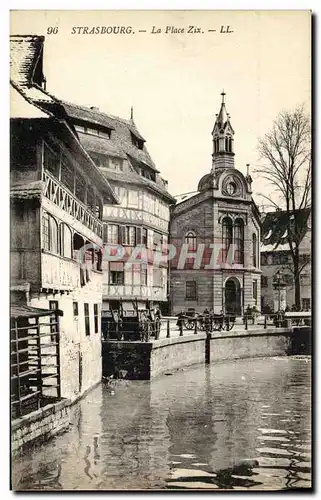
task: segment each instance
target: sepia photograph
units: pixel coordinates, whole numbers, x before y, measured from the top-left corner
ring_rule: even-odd
[[[312,12],[308,10],[10,10],[10,420],[11,490],[16,491],[141,491],[145,492],[312,491],[312,218]]]

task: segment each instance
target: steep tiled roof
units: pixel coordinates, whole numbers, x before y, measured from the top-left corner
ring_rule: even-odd
[[[299,233],[299,240],[301,241],[308,229],[308,221],[311,211],[310,209],[302,209],[292,213],[288,216],[287,212],[281,210],[267,213],[262,224],[262,240],[261,251],[285,250],[289,250],[288,236],[287,231],[289,220],[290,218],[290,224],[294,219],[295,216],[298,225]]]
[[[99,110],[72,104],[64,101],[60,101],[64,107],[68,115],[71,118],[101,125],[113,130],[111,142],[117,147],[117,149],[128,155],[132,156],[137,161],[143,163],[155,171],[158,172],[158,171],[145,146],[141,149],[137,148],[132,142],[132,134],[138,139],[145,141],[138,131],[133,121],[124,119],[110,115]]]
[[[165,187],[141,176],[133,171],[128,172],[124,173],[117,172],[107,169],[101,169],[104,175],[108,180],[113,181],[141,186],[144,185],[149,188],[153,191],[165,197],[170,201],[174,202],[177,200],[170,195]]]
[[[128,158],[114,142],[103,137],[96,136],[78,132],[79,139],[84,148],[89,152],[94,152],[111,156],[119,157],[124,159]]]
[[[65,101],[60,101],[64,108],[68,116],[72,118],[90,122],[96,124],[101,125],[110,129],[114,129],[112,124],[107,115],[103,113],[98,112],[92,108],[81,107],[77,105],[72,104]]]
[[[21,108],[23,100],[25,100],[24,112],[15,112],[11,118],[31,118],[30,116],[17,116],[23,114],[31,114],[31,108],[27,105],[34,106],[34,113],[44,112],[40,117],[50,119],[59,124],[60,129],[68,140],[71,146],[77,153],[81,159],[83,167],[86,168],[92,178],[100,187],[101,192],[105,195],[106,199],[115,203],[119,202],[118,198],[107,180],[102,174],[76,136],[65,119],[64,112],[58,99],[51,95],[39,86],[43,81],[42,67],[43,47],[44,37],[40,36],[12,36],[10,39],[11,77],[11,89]],[[20,197],[31,197],[39,195],[39,190],[30,185],[11,190],[11,196]],[[31,116],[34,118],[39,118],[39,116]]]
[[[34,78],[36,68],[38,64],[42,79],[43,79],[42,70],[42,55],[44,38],[43,36],[29,35],[21,36],[23,35],[14,35],[10,37],[10,71],[12,79],[21,85],[28,85]]]
[[[117,172],[99,167],[107,179],[131,184],[148,186],[152,190],[169,198],[173,201],[174,200],[169,194],[166,188],[162,185],[160,181],[156,183],[138,174],[132,169],[128,172]],[[106,139],[106,138],[78,132],[79,138],[82,145],[87,150],[90,155],[91,152],[128,159],[127,156],[110,140]]]
[[[78,132],[79,141],[85,152],[93,152],[129,159],[131,172],[119,174],[115,172],[104,172],[104,178],[134,183],[138,185],[143,185],[164,196],[171,201],[175,201],[159,178],[154,182],[136,173],[135,169],[143,165],[152,169],[155,173],[159,173],[144,144],[141,150],[133,143],[132,135],[140,141],[145,142],[145,140],[139,132],[133,120],[127,120],[102,112],[96,108],[90,108],[73,104],[59,99],[42,89],[40,85],[33,80],[36,71],[39,79],[39,72],[42,76],[42,58],[44,37],[35,36],[21,37],[11,37],[11,76],[15,86],[23,97],[30,103],[34,104],[50,115],[62,120],[66,120],[70,123],[78,120],[108,128],[113,133],[110,139]]]

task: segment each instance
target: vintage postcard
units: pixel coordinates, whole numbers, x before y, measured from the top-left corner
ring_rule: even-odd
[[[78,11],[14,10],[10,17],[10,183],[11,231],[10,270],[11,486],[14,491],[223,490],[311,490],[311,318],[312,308],[311,253],[312,229],[311,210],[311,11],[303,10],[263,11],[175,10],[159,11],[130,10]]]

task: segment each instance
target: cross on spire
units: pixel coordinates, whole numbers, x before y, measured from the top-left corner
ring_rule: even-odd
[[[224,88],[221,93],[222,99],[222,104],[224,104],[224,100],[226,93],[224,92]]]

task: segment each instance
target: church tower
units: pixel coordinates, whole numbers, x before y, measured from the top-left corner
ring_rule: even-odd
[[[222,100],[221,107],[218,115],[216,115],[216,119],[212,133],[213,141],[212,168],[212,172],[219,168],[234,168],[234,131],[231,125],[229,116],[226,111],[225,102],[225,92],[221,92]]]

